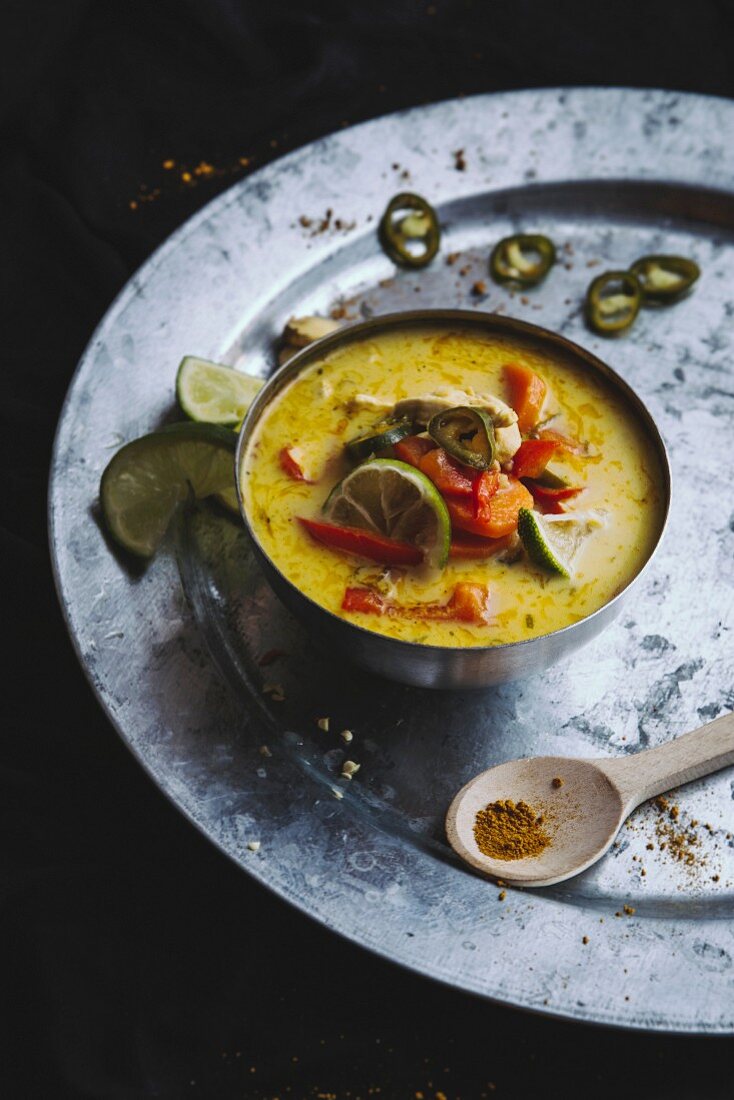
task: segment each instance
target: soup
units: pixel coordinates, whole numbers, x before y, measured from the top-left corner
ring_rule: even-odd
[[[663,477],[655,450],[634,413],[606,380],[532,343],[461,327],[451,330],[423,327],[397,329],[348,343],[304,367],[264,409],[242,458],[241,488],[253,535],[281,573],[304,594],[329,611],[367,629],[411,642],[456,647],[502,645],[553,632],[589,615],[609,601],[631,581],[652,553],[663,522]],[[406,487],[405,505],[420,521],[411,527],[400,512],[402,487]],[[424,522],[435,523],[440,533],[421,543]],[[451,550],[445,562],[443,534]]]

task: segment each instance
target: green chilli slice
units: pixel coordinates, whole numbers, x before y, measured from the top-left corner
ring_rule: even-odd
[[[432,417],[428,425],[428,432],[437,444],[442,447],[459,462],[476,470],[487,470],[495,460],[496,445],[493,421],[483,409],[472,406],[458,406],[437,413]]]

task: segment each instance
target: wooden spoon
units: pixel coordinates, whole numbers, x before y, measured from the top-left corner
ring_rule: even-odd
[[[601,858],[613,842],[623,822],[640,803],[674,787],[696,779],[734,763],[734,713],[730,713],[663,745],[626,757],[595,759],[540,757],[509,761],[478,774],[457,793],[447,813],[446,826],[449,842],[460,857],[479,870],[513,884],[536,887],[552,885],[580,873]],[[536,857],[513,860],[489,858],[479,850],[473,832],[477,811],[500,799],[522,800],[545,815],[544,830],[551,836],[551,843]]]

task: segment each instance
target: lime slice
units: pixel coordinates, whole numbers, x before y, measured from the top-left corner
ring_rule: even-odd
[[[432,482],[420,471],[406,463],[391,459],[377,459],[359,466],[331,491],[323,509],[328,519],[337,524],[370,530],[385,536],[417,545],[424,551],[424,563],[430,567],[443,568],[447,563],[450,540],[450,520],[446,505]]]
[[[240,518],[241,515],[238,496],[236,487],[232,487],[215,494],[217,501],[229,512]]]
[[[521,508],[518,515],[518,533],[529,558],[536,564],[556,574],[567,578],[571,577],[571,566],[582,544],[591,532],[602,525],[601,517],[592,512],[576,515],[542,515],[529,509]]]
[[[215,494],[215,499],[229,512],[241,520],[241,515],[238,492],[237,493],[236,478],[235,483],[230,487],[220,492]],[[235,437],[238,436],[241,423],[234,427]]]
[[[187,356],[182,361],[178,370],[176,382],[176,397],[183,412],[193,421],[233,426],[241,422],[254,398],[264,384],[262,380],[225,366],[192,356]]]
[[[101,505],[108,528],[117,542],[130,552],[145,558],[152,556],[164,535],[176,506],[191,493],[198,499],[231,489],[234,477],[234,454],[237,440],[235,434],[226,428],[208,424],[181,423],[169,426],[127,444],[111,459],[102,476],[100,488]]]

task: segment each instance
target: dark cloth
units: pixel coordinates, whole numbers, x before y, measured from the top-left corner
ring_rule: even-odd
[[[101,713],[74,658],[54,594],[46,545],[45,490],[54,427],[76,362],[107,305],[138,265],[191,213],[243,174],[318,135],[398,108],[480,91],[569,84],[658,86],[732,96],[732,8],[726,0],[588,3],[473,0],[256,1],[234,0],[6,0],[0,11],[0,188],[3,342],[0,399],[3,506],[0,522],[4,586],[3,725],[0,804],[3,842],[0,918],[3,1017],[0,1089],[5,1097],[228,1097],[384,1096],[579,1096],[714,1097],[730,1095],[729,1042],[626,1034],[535,1017],[460,994],[408,974],[334,937],[252,883],[187,824],[137,767]],[[181,166],[203,162],[227,171],[181,180]]]

